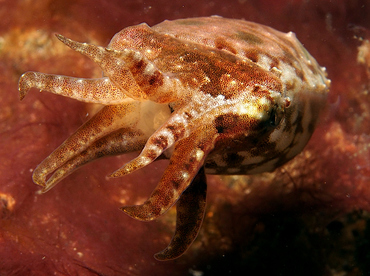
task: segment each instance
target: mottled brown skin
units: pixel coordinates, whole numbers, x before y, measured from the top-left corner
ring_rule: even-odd
[[[272,170],[288,161],[300,152],[308,141],[313,131],[320,111],[324,106],[329,85],[325,72],[307,52],[292,33],[284,34],[265,26],[240,20],[225,19],[220,17],[208,17],[166,21],[151,28],[145,24],[127,28],[115,35],[107,48],[76,42],[59,35],[58,39],[73,49],[89,57],[103,69],[104,77],[97,79],[80,79],[28,71],[21,78],[19,84],[20,98],[24,98],[29,89],[33,87],[86,102],[101,103],[105,105],[98,113],[81,127],[34,170],[33,181],[42,186],[44,192],[50,189],[62,179],[82,165],[100,157],[142,150],[139,156],[113,173],[110,177],[119,177],[144,167],[159,158],[169,158],[170,162],[159,183],[148,200],[141,205],[121,207],[123,211],[133,218],[146,221],[156,219],[177,202],[177,215],[176,230],[172,240],[166,249],[154,256],[160,261],[176,258],[183,254],[196,237],[204,216],[206,196],[206,186],[205,173],[220,174],[249,174]]]

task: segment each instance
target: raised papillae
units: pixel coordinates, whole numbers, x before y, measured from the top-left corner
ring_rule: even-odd
[[[44,160],[33,172],[33,181],[47,191],[80,166],[103,156],[122,154],[142,150],[137,157],[112,173],[110,177],[120,177],[142,168],[159,158],[169,158],[169,164],[153,193],[143,204],[122,207],[123,212],[136,219],[146,221],[155,219],[163,214],[176,202],[177,216],[175,233],[168,247],[154,256],[159,260],[167,260],[179,257],[191,244],[196,237],[204,216],[206,201],[206,174],[252,174],[270,171],[285,163],[302,151],[314,130],[320,112],[325,105],[330,82],[326,77],[325,69],[318,64],[291,32],[283,33],[256,23],[213,16],[166,21],[152,27],[144,23],[136,26],[126,28],[116,34],[106,48],[73,41],[60,35],[56,37],[72,49],[86,55],[101,67],[105,77],[94,79],[85,79],[34,72],[27,72],[21,76],[19,83],[20,98],[24,99],[29,89],[34,88],[91,103],[101,103],[105,106]]]

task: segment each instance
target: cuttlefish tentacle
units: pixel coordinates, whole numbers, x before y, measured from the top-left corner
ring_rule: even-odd
[[[132,102],[124,105],[112,105],[103,107],[103,109],[82,126],[60,146],[55,150],[37,166],[33,174],[33,181],[37,184],[44,187],[44,189],[48,190],[48,188],[45,184],[47,175],[51,173],[73,157],[76,156],[89,147],[90,144],[105,136],[114,130],[125,127],[133,127],[139,119],[136,117],[140,110],[140,103],[136,102]]]
[[[140,131],[135,131],[128,129],[120,129],[98,140],[92,144],[84,151],[70,159],[56,170],[48,180],[46,181],[45,186],[42,192],[46,192],[53,187],[64,178],[80,167],[92,161],[102,157],[122,154],[140,150],[144,147],[147,139],[146,135]]]
[[[127,102],[128,99],[125,93],[116,87],[107,77],[96,79],[85,79],[54,75],[37,72],[27,72],[21,76],[19,83],[20,99],[23,99],[31,88],[37,88],[41,91],[48,91],[48,92],[75,99],[80,101],[92,103],[111,104],[121,104]]]
[[[155,133],[151,135],[142,151],[139,156],[127,163],[109,176],[114,177],[120,177],[128,174],[134,171],[146,166],[151,163],[161,155],[165,150],[169,148],[173,145],[179,140],[188,135],[188,121],[185,117],[181,109],[180,112],[175,112]]]
[[[149,221],[155,219],[167,211],[178,200],[181,195],[188,187],[202,166],[207,155],[214,148],[214,142],[217,136],[216,129],[210,125],[202,125],[194,130],[189,136],[179,141],[175,144],[174,152],[170,159],[170,162],[163,175],[159,183],[147,201],[145,201],[142,205],[126,206],[120,208],[128,215],[136,219],[144,221]]]
[[[101,67],[104,73],[115,86],[125,93],[125,96],[133,99],[142,101],[147,99],[159,103],[168,103],[181,100],[184,96],[185,90],[175,73],[166,74],[159,70],[155,64],[139,51],[130,48],[126,48],[121,50],[115,50],[90,44],[77,42],[58,34],[56,37],[72,49],[88,57]],[[166,37],[165,35],[156,33],[156,35]],[[146,26],[146,28],[151,29]]]
[[[137,53],[141,58],[141,54],[136,51],[128,49],[124,51],[117,51],[108,49],[103,47],[90,44],[77,42],[67,38],[57,33],[56,37],[61,41],[72,49],[88,57],[101,67],[103,71],[110,80],[128,96],[136,100],[142,100],[146,98],[146,96],[140,88],[134,79],[127,65],[128,65],[126,61],[116,55],[126,56],[128,60]],[[117,72],[121,72],[118,75]]]
[[[202,125],[205,116],[209,117],[217,111],[216,107],[218,103],[214,98],[205,96],[204,98],[208,98],[207,100],[203,99],[192,105],[191,107],[185,106],[172,113],[168,120],[151,135],[140,155],[123,166],[111,174],[110,177],[120,177],[147,166],[178,141],[190,135],[192,126]]]
[[[182,194],[176,205],[176,230],[169,245],[163,250],[155,254],[154,257],[158,260],[168,260],[176,258],[180,256],[188,249],[195,239],[198,234],[200,228],[204,217],[206,204],[206,195],[207,189],[206,178],[204,170],[204,167],[202,167],[187,189]]]

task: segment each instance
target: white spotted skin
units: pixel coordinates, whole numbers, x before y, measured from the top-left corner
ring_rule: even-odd
[[[140,205],[122,207],[123,211],[134,218],[145,221],[154,219],[163,214],[177,202],[178,214],[176,232],[169,246],[154,257],[160,260],[166,260],[178,257],[187,249],[195,238],[204,216],[206,188],[204,173],[217,174],[251,174],[274,170],[301,152],[311,136],[325,103],[330,84],[325,71],[305,49],[291,32],[286,34],[256,23],[213,16],[167,21],[151,27],[144,23],[123,29],[113,37],[107,48],[74,41],[60,35],[56,37],[63,43],[93,60],[103,71],[105,77],[97,79],[85,79],[31,72],[23,74],[19,82],[20,99],[23,99],[32,87],[81,101],[106,105],[98,113],[81,127],[35,169],[32,179],[47,191],[79,167],[91,161],[104,156],[121,154],[141,150],[139,156],[112,173],[110,177],[120,177],[142,168],[161,158],[169,158],[170,162],[157,186],[147,201]]]

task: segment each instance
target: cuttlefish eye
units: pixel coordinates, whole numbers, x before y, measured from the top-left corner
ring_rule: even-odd
[[[284,117],[286,109],[290,107],[291,103],[290,98],[286,97],[282,102],[283,103],[278,103],[272,106],[268,112],[268,119],[266,123],[267,126],[270,127],[276,128],[281,122]]]
[[[284,110],[280,107],[278,106],[274,106],[269,112],[269,118],[267,122],[267,124],[271,127],[277,127],[281,121],[283,117]]]

